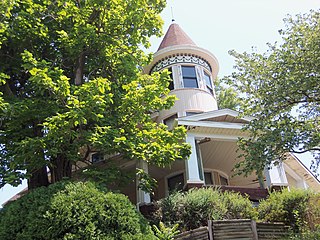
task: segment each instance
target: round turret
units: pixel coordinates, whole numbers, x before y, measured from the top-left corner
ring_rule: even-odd
[[[217,104],[213,81],[217,76],[219,67],[217,59],[213,54],[206,50],[197,46],[190,38],[180,27],[178,24],[174,23],[170,25],[170,26],[159,47],[158,51],[154,54],[154,58],[151,64],[145,68],[145,72],[150,74],[153,72],[168,69],[171,73],[172,82],[169,86],[171,91],[170,94],[176,95],[178,99],[170,110],[164,110],[160,112],[157,121],[166,123],[178,117],[188,116],[188,115],[217,110]]]

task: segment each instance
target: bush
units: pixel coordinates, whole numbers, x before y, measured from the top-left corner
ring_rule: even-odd
[[[287,238],[284,239],[287,240],[319,240],[320,238],[320,228],[317,228],[313,230],[305,230],[299,233],[291,232]]]
[[[302,231],[306,228],[310,229],[314,229],[317,222],[319,222],[320,216],[319,212],[320,206],[320,195],[305,190],[299,189],[291,189],[290,191],[287,189],[283,189],[285,190],[272,192],[266,200],[261,201],[258,209],[259,215],[259,219],[265,221],[274,222],[278,222],[280,221],[292,227],[295,232]]]
[[[257,217],[257,212],[255,208],[253,208],[252,203],[247,197],[243,197],[241,194],[232,192],[225,191],[222,195],[224,204],[226,205],[227,210],[224,216],[222,217],[225,219],[256,219]]]
[[[180,210],[181,214],[181,221],[186,225],[187,229],[194,229],[198,227],[207,225],[207,221],[210,219],[214,220],[218,219],[222,219],[227,210],[225,205],[221,199],[221,195],[219,191],[214,191],[211,189],[205,189],[193,189],[189,190],[183,199],[182,206]]]
[[[182,193],[180,192],[174,193],[166,198],[159,201],[157,203],[158,210],[154,216],[154,222],[161,221],[168,225],[179,224],[180,230],[186,230],[198,228],[198,227],[207,225],[207,220],[217,220],[239,218],[253,218],[255,215],[255,211],[249,199],[241,196],[240,194],[229,192],[222,193],[221,191],[209,188],[207,189],[202,188],[200,189],[192,189],[187,192]]]
[[[150,227],[142,216],[136,212],[135,208],[124,195],[101,191],[92,183],[71,183],[62,182],[46,187],[38,188],[19,199],[11,203],[4,207],[0,214],[0,239],[5,240],[13,239],[17,240],[58,239],[109,239],[155,239]]]

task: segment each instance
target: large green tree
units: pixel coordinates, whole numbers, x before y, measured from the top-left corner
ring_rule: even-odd
[[[236,72],[227,78],[227,82],[239,93],[243,102],[242,110],[244,115],[249,115],[255,118],[246,128],[250,133],[250,138],[240,140],[240,147],[244,152],[245,160],[238,165],[244,174],[254,171],[261,172],[265,166],[278,159],[283,160],[288,152],[297,153],[312,152],[316,160],[313,166],[319,165],[320,147],[320,42],[320,11],[312,11],[307,14],[299,15],[285,19],[285,29],[280,31],[282,38],[281,44],[270,44],[268,52],[261,54],[256,52],[239,54],[232,50],[231,55],[236,58]]]
[[[171,107],[175,99],[171,96],[167,96],[169,82],[167,73],[156,73],[151,76],[141,75],[141,67],[147,64],[150,58],[140,48],[149,46],[149,37],[153,35],[160,36],[162,23],[159,14],[166,4],[164,0],[5,0],[0,3],[0,81],[1,85],[0,110],[0,187],[7,183],[16,185],[24,178],[29,179],[29,187],[33,188],[49,184],[47,169],[50,170],[51,182],[56,182],[71,176],[73,168],[81,161],[86,161],[91,149],[99,149],[105,154],[121,153],[128,160],[143,160],[159,166],[170,164],[173,160],[185,158],[189,153],[189,147],[185,144],[181,144],[186,131],[180,127],[169,132],[164,125],[153,123],[150,113]]]

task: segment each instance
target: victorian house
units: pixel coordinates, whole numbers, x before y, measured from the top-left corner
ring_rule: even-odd
[[[220,109],[216,98],[213,79],[217,77],[219,66],[218,60],[211,52],[196,45],[178,24],[172,22],[151,62],[144,70],[146,74],[167,69],[171,72],[172,81],[169,87],[171,91],[178,99],[170,110],[161,111],[153,115],[154,120],[159,123],[163,123],[172,128],[178,125],[183,126],[187,129],[186,142],[190,144],[192,152],[187,161],[175,161],[171,167],[161,168],[149,165],[145,162],[127,161],[119,155],[111,157],[124,171],[133,171],[137,168],[142,168],[157,180],[157,187],[152,195],[138,188],[138,181],[133,182],[121,190],[134,203],[140,206],[165,197],[173,190],[186,190],[194,187],[211,186],[218,186],[223,190],[230,190],[248,194],[250,199],[255,203],[268,195],[268,190],[277,189],[281,187],[312,189],[320,192],[320,182],[297,157],[289,153],[286,161],[274,166],[266,167],[263,178],[259,180],[255,173],[247,177],[241,176],[234,176],[234,165],[242,159],[238,159],[237,144],[238,137],[247,137],[246,133],[242,130],[243,126],[251,121],[251,117],[238,117],[239,112],[228,109]],[[103,159],[108,158],[96,152],[89,155],[90,162],[103,165]]]
[[[219,109],[215,93],[213,80],[217,77],[219,66],[218,60],[211,52],[196,45],[192,40],[181,28],[178,24],[172,23],[165,35],[156,53],[151,64],[144,69],[145,73],[149,74],[153,72],[168,69],[171,73],[172,82],[169,87],[171,91],[178,99],[172,109],[161,111],[153,116],[156,122],[167,124],[169,128],[179,125],[185,126],[187,130],[186,140],[191,146],[192,152],[187,161],[177,161],[169,168],[161,168],[150,166],[143,162],[139,162],[139,167],[143,167],[158,182],[158,186],[153,195],[143,192],[137,188],[137,183],[128,186],[123,192],[134,202],[138,205],[148,203],[154,199],[159,199],[165,197],[173,190],[181,190],[204,186],[220,186],[224,190],[231,190],[243,193],[247,193],[252,201],[256,201],[267,196],[268,190],[282,187],[309,188],[320,192],[320,182],[300,160],[292,154],[288,154],[286,161],[277,165],[266,168],[263,179],[259,181],[258,177],[254,174],[247,177],[241,176],[234,176],[233,168],[238,161],[237,143],[238,137],[246,137],[246,133],[241,130],[243,126],[251,121],[250,117],[238,118],[238,112],[228,109]],[[136,168],[134,164],[123,164],[124,168]]]

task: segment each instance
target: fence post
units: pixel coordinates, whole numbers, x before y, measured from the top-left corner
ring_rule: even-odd
[[[252,220],[251,221],[251,226],[253,234],[253,238],[254,240],[258,240],[258,235],[256,221]]]
[[[213,240],[214,239],[213,236],[213,229],[212,220],[208,220],[208,226],[209,240]]]

